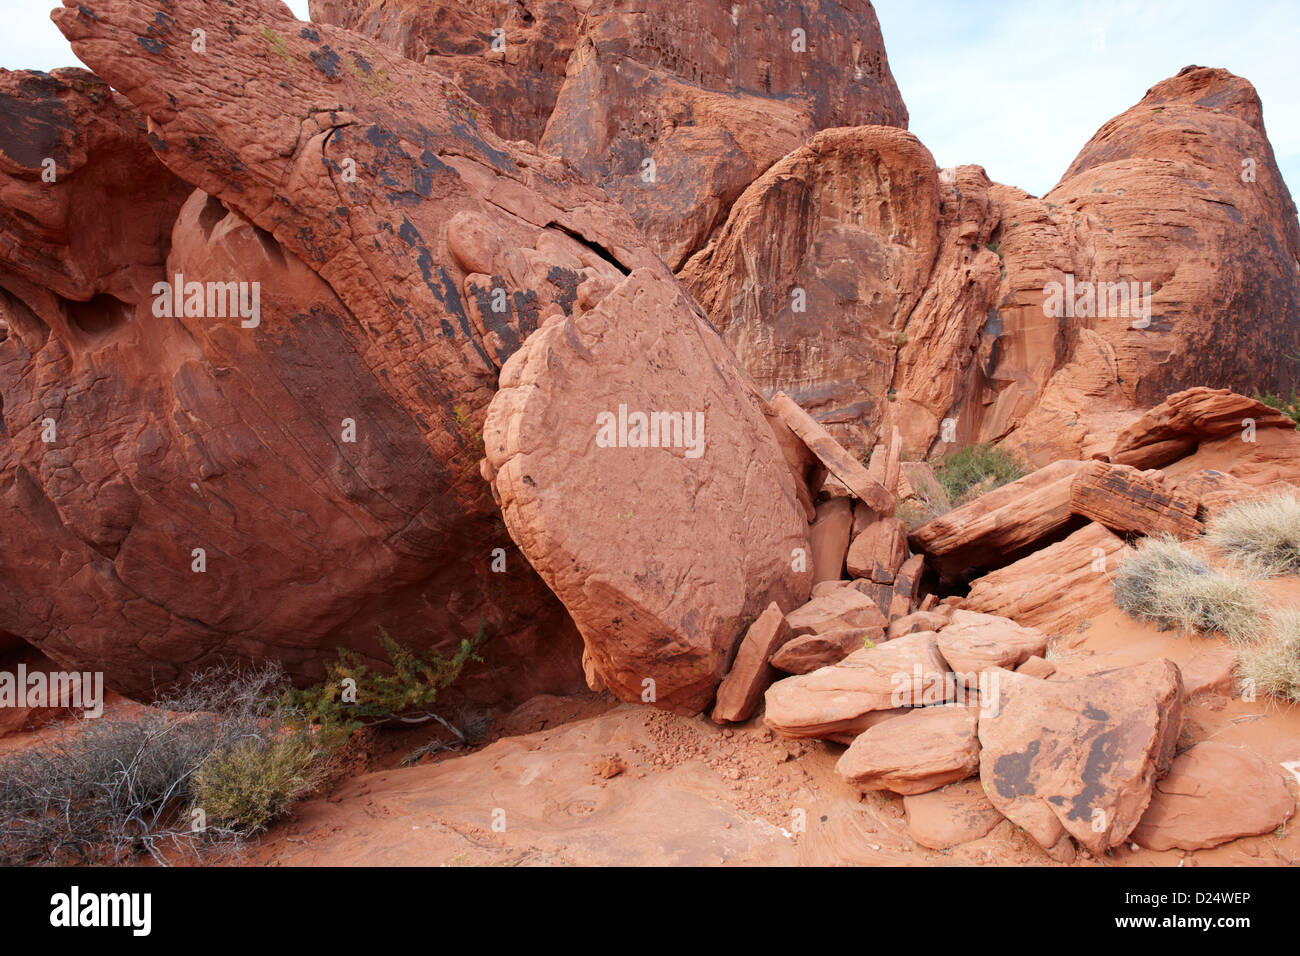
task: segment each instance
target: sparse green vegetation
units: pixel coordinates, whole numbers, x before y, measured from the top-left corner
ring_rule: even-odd
[[[208,825],[246,833],[258,832],[316,787],[323,778],[320,751],[299,733],[268,740],[250,738],[215,753],[194,773],[192,806],[206,814]]]
[[[1023,477],[1027,472],[1023,463],[1011,453],[987,443],[981,443],[960,448],[943,458],[935,467],[935,474],[952,505],[956,506],[973,497]]]
[[[1298,430],[1300,430],[1300,395],[1293,387],[1289,400],[1277,394],[1264,394],[1256,393],[1253,397],[1258,401],[1281,412],[1294,421]]]
[[[1207,540],[1225,553],[1263,574],[1275,575],[1300,573],[1300,500],[1292,493],[1261,500],[1237,503],[1225,509],[1210,521],[1207,531]]]
[[[1232,573],[1216,570],[1173,537],[1145,538],[1138,546],[1135,554],[1117,569],[1113,582],[1115,603],[1134,618],[1153,622],[1163,629],[1176,629],[1191,632],[1220,634],[1235,642],[1247,642],[1257,635],[1263,600],[1248,581]]]
[[[262,33],[263,36],[267,41],[270,46],[273,53],[287,60],[291,58],[284,37],[269,27],[264,27]]]
[[[400,718],[410,721],[433,719],[454,730],[449,724],[430,710],[440,693],[457,679],[468,662],[483,660],[475,653],[484,641],[485,625],[481,625],[474,640],[463,640],[456,654],[448,658],[429,652],[414,652],[398,643],[381,629],[380,641],[390,660],[392,675],[370,669],[353,650],[339,649],[337,660],[329,666],[326,680],[310,688],[290,692],[288,700],[310,723],[319,725],[326,739],[339,742],[361,727]]]
[[[474,424],[467,409],[463,406],[457,405],[453,407],[453,416],[456,429],[472,447],[476,449],[481,457],[484,445],[483,437]]]

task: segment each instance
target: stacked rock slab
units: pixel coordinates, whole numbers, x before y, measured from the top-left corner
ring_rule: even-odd
[[[972,568],[1005,563],[1003,557],[1065,526],[1071,520],[1070,498],[1074,478],[1088,463],[1063,459],[981,496],[913,530],[909,538],[912,547],[925,554],[943,575],[956,577]]]
[[[886,790],[905,795],[923,793],[972,776],[978,771],[980,750],[977,732],[979,708],[970,706],[953,705],[915,708],[897,719],[884,722],[868,729],[855,739],[837,763],[836,771],[849,782],[863,791]]]
[[[796,738],[856,734],[867,727],[872,713],[943,702],[952,696],[952,683],[943,679],[949,671],[938,651],[934,632],[917,632],[870,648],[855,651],[838,663],[803,675],[786,678],[772,685],[766,693],[765,723],[784,736]]]
[[[1050,635],[1069,634],[1081,622],[1092,618],[1113,606],[1112,574],[1130,550],[1123,540],[1095,521],[1074,532],[1063,540],[1038,550],[1015,562],[974,580],[962,606],[969,611],[1000,614]],[[1068,602],[1061,599],[1063,594],[1069,594]]]
[[[1133,532],[1145,535],[1167,535],[1186,540],[1199,534],[1203,529],[1198,519],[1199,500],[1196,496],[1166,486],[1161,473],[1157,471],[1142,472],[1130,466],[1093,462],[1076,475],[1070,490],[1070,508],[1072,513],[1096,521],[1117,532]]]

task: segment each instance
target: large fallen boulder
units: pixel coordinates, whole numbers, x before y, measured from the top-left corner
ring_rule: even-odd
[[[618,697],[695,713],[709,703],[746,626],[772,602],[790,611],[807,601],[812,573],[796,556],[808,552],[808,526],[795,492],[794,479],[761,410],[762,399],[744,385],[716,334],[699,318],[690,300],[656,270],[635,271],[589,311],[545,323],[505,365],[484,427],[485,475],[493,482],[510,535],[569,611],[583,636],[589,660],[604,685]]]
[[[955,691],[947,668],[937,650],[935,633],[918,632],[869,648],[855,651],[834,665],[778,681],[767,690],[765,723],[783,736],[798,738],[850,734],[865,728],[864,717],[873,712],[940,703],[952,698]]]
[[[1154,850],[1210,848],[1242,837],[1270,832],[1289,820],[1297,806],[1282,771],[1251,750],[1213,741],[1202,741],[1176,757],[1169,774],[1157,783],[1151,802],[1131,838],[1136,844]]]
[[[941,705],[915,709],[897,719],[881,723],[863,732],[837,762],[836,771],[851,784],[864,791],[885,790],[900,794],[919,794],[965,779],[978,772],[980,747],[977,735],[979,708],[961,705]]]
[[[1071,680],[1045,680],[998,670],[996,708],[981,715],[979,726],[981,779],[987,796],[998,810],[1031,835],[1055,859],[1069,861],[1075,856],[1072,838],[1098,856],[1127,839],[1150,804],[1155,780],[1169,771],[1183,718],[1182,682],[1177,666],[1163,658]]]

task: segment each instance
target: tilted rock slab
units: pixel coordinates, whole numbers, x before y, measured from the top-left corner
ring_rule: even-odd
[[[506,363],[484,427],[485,474],[494,483],[510,535],[571,614],[583,637],[593,670],[616,696],[694,713],[708,705],[745,628],[773,601],[788,612],[808,599],[812,573],[795,555],[809,551],[808,526],[790,470],[762,411],[762,399],[739,379],[733,359],[688,298],[656,269],[636,270],[587,313],[548,322]],[[680,431],[658,415],[677,415]]]
[[[761,700],[763,693],[779,674],[769,661],[792,636],[780,607],[773,602],[748,629],[738,648],[735,660],[719,688],[711,717],[716,722],[740,722],[750,719]]]
[[[1070,860],[1075,855],[1071,837],[1098,856],[1127,839],[1148,807],[1156,779],[1169,771],[1183,718],[1182,680],[1177,666],[1163,658],[1066,681],[1048,681],[998,670],[996,703],[982,699],[993,711],[984,713],[979,724],[981,781],[992,805],[1027,832],[1055,859]]]
[[[1077,625],[1113,607],[1112,573],[1131,551],[1122,539],[1098,523],[1092,522],[1061,540],[973,581],[962,606],[969,611],[1001,615],[1051,636],[1071,633]]]
[[[1208,848],[1243,837],[1267,833],[1289,820],[1297,804],[1281,769],[1250,750],[1213,741],[1200,742],[1175,758],[1168,776],[1157,782],[1155,793],[1132,838],[1138,845],[1155,850],[1183,849],[1192,850]]]
[[[784,737],[826,737],[851,733],[864,727],[863,718],[871,712],[940,703],[951,698],[954,690],[947,667],[938,652],[934,632],[918,632],[866,649],[855,651],[834,665],[778,681],[767,690],[765,722]]]
[[[856,738],[836,764],[836,771],[849,782],[863,791],[886,790],[905,795],[924,793],[971,776],[978,771],[980,746],[977,734],[980,712],[978,707],[959,705],[916,708],[905,715],[870,728]]]
[[[1088,463],[1062,459],[979,497],[914,529],[908,537],[912,547],[924,553],[942,573],[955,574],[996,561],[1006,553],[1026,546],[1067,524],[1071,518],[1070,495],[1073,479]]]

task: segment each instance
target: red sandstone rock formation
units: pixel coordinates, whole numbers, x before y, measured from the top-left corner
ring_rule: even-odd
[[[376,653],[380,624],[414,647],[450,643],[487,629],[489,665],[468,680],[479,697],[520,699],[540,690],[572,687],[578,676],[576,638],[562,608],[510,544],[478,470],[481,422],[502,361],[545,316],[584,310],[629,269],[643,267],[672,284],[623,211],[557,161],[499,139],[447,79],[379,47],[364,53],[351,33],[301,23],[270,1],[231,8],[187,0],[162,17],[142,2],[102,0],[55,13],[75,50],[145,116],[91,78],[8,78],[10,115],[3,144],[5,205],[31,211],[3,221],[6,341],[1,344],[5,423],[0,491],[6,540],[0,624],[66,665],[106,668],[112,686],[138,694],[221,655],[279,657],[296,677],[310,679],[336,644]],[[179,273],[186,282],[259,282],[260,322],[154,314],[152,286]],[[209,29],[207,55],[190,55],[191,28]],[[55,158],[58,181],[42,184],[40,159]],[[506,549],[503,574],[491,570],[497,547]],[[498,288],[507,308],[490,308]]]
[[[665,261],[675,268],[704,243],[748,184],[819,129],[866,124],[906,126],[907,113],[890,72],[875,12],[868,2],[769,0],[761,4],[711,0],[688,4],[635,0],[595,0],[584,17],[565,81],[540,145],[566,158],[583,174],[625,204]]]
[[[1099,130],[1053,190],[1041,199],[989,182],[978,166],[938,172],[922,146],[900,130],[862,129],[826,132],[773,168],[738,200],[714,241],[686,265],[681,273],[761,387],[793,393],[830,427],[900,428],[908,457],[972,440],[1000,440],[1037,464],[1104,453],[1133,415],[1181,387],[1201,385],[1288,392],[1295,374],[1284,358],[1300,349],[1300,227],[1264,131],[1260,101],[1248,82],[1223,70],[1192,67],[1154,87],[1140,103]],[[792,309],[794,287],[807,291],[808,312]],[[845,268],[848,262],[876,264],[870,269]]]
[[[451,78],[459,88],[481,105],[492,128],[504,138],[539,142],[565,78],[565,70],[577,36],[578,24],[592,0],[529,0],[525,3],[502,3],[497,0],[309,0],[311,22],[343,27],[394,47],[404,55]]]

